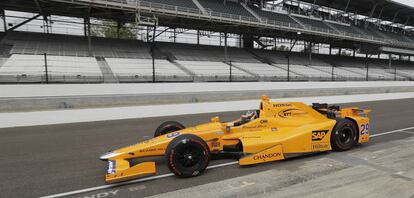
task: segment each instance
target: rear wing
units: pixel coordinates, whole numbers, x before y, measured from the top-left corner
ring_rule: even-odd
[[[363,117],[367,117],[368,115],[372,110],[368,109],[361,109],[357,107],[351,107],[349,108],[343,108],[341,111],[341,116],[344,117],[358,116]]]

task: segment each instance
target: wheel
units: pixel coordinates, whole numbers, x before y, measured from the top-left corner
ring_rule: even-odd
[[[154,137],[158,137],[158,136],[162,135],[176,131],[186,128],[181,123],[174,121],[167,121],[163,123],[155,130]]]
[[[168,166],[171,172],[178,176],[183,178],[196,176],[203,173],[209,163],[210,159],[210,152],[208,146],[203,139],[197,136],[190,134],[185,134],[177,137],[172,140],[167,147],[166,154],[166,158]]]
[[[331,145],[333,150],[336,151],[345,151],[351,149],[357,140],[356,141],[357,135],[357,129],[355,125],[351,120],[345,119],[340,119],[338,118],[335,126],[332,132],[331,137]]]

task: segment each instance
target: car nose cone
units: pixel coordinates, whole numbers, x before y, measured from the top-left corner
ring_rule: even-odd
[[[119,155],[119,153],[111,152],[107,152],[109,153],[106,153],[100,156],[100,159],[103,160],[107,160],[111,158],[115,157]]]

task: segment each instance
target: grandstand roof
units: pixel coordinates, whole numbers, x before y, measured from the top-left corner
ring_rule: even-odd
[[[349,0],[349,5],[346,11],[351,12],[355,12],[362,15],[370,16],[373,6],[377,5],[372,17],[376,18],[380,17],[382,20],[393,21],[393,19],[395,23],[399,23],[404,24],[408,21],[407,25],[414,25],[414,7],[390,0]],[[317,5],[319,5],[345,11],[348,3],[348,0],[300,0],[304,2],[312,3],[316,2]]]

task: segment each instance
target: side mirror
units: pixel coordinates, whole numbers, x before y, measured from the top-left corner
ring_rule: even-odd
[[[211,122],[220,122],[220,118],[218,117],[213,117],[212,119],[211,117]]]

